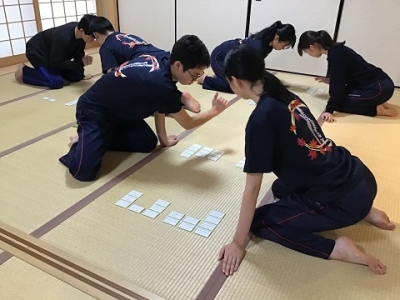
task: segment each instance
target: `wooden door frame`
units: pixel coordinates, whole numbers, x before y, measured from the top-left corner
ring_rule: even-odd
[[[96,0],[96,5],[97,15],[107,17],[111,22],[116,30],[118,30],[118,19],[117,0]],[[4,67],[21,63],[28,61],[25,54],[20,54],[2,58],[0,58],[0,67]],[[39,6],[38,0],[33,0],[33,3],[35,15],[35,19],[37,27],[38,32],[42,31],[42,27]],[[99,47],[98,42],[94,42],[86,45],[86,49],[89,49]]]

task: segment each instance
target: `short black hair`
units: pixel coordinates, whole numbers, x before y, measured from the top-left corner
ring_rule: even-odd
[[[104,35],[108,32],[110,31],[114,32],[115,30],[113,26],[110,21],[106,18],[101,16],[98,16],[91,20],[89,27],[89,30],[90,34],[93,34],[94,32]]]
[[[183,64],[184,71],[195,68],[200,67],[210,67],[210,55],[208,50],[205,45],[197,36],[193,35],[185,35],[178,40],[174,45],[171,53],[170,62],[171,66],[175,61],[179,61]]]
[[[92,14],[85,14],[80,20],[77,27],[78,29],[82,29],[84,31],[85,35],[91,35],[91,33],[89,27],[90,23],[96,16]]]

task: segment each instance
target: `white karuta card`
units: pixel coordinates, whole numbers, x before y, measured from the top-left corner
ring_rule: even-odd
[[[306,92],[310,94],[313,94],[317,89],[318,88],[314,88],[310,87],[309,90],[308,88]]]
[[[122,200],[117,201],[115,204],[120,207],[126,208],[132,203],[128,202],[127,202],[121,199]]]
[[[140,214],[144,209],[144,208],[138,205],[134,204],[132,205],[128,208],[128,209],[135,212]]]
[[[190,148],[198,150],[202,148],[202,146],[197,144],[194,144],[190,147],[188,148]]]
[[[235,166],[239,168],[244,168],[244,162],[240,162],[235,165]]]
[[[207,229],[211,231],[213,231],[216,227],[217,225],[215,224],[204,221],[204,222],[201,223],[199,227]]]
[[[200,148],[194,146],[192,146],[187,149],[185,150],[188,151],[193,152],[194,153],[198,151],[200,149],[201,149],[201,145]]]
[[[149,209],[156,212],[160,213],[164,211],[165,209],[165,207],[160,206],[156,204],[152,205]]]
[[[190,158],[193,154],[193,153],[186,151],[184,152],[183,152],[179,155],[182,157],[186,158]]]
[[[155,218],[160,214],[156,212],[148,209],[147,210],[143,212],[144,213],[142,214],[146,216],[154,219]]]
[[[180,220],[184,217],[184,214],[176,211],[173,211],[167,216]]]
[[[52,98],[51,98],[47,100],[51,102],[56,102],[56,99]]]
[[[212,161],[218,161],[218,159],[222,156],[207,156],[206,158]]]
[[[212,231],[206,229],[201,227],[200,227],[196,229],[195,233],[200,235],[204,237],[209,237]]]
[[[318,91],[316,92],[323,93],[325,92],[325,89],[323,89],[320,88],[316,90]]]
[[[169,217],[167,217],[162,221],[165,223],[169,224],[173,226],[176,226],[179,222],[179,220],[168,216]]]
[[[47,97],[43,97],[44,100],[49,100],[51,98]]]
[[[170,202],[160,199],[156,201],[155,204],[156,204],[165,208],[170,204]]]
[[[205,157],[210,153],[205,151],[200,150],[200,151],[195,154],[195,156],[200,157]]]
[[[121,199],[127,202],[132,203],[137,200],[137,197],[135,197],[128,195],[126,195]]]
[[[128,195],[130,195],[136,198],[138,198],[142,196],[143,194],[143,193],[133,190],[129,192]]]
[[[225,215],[225,213],[219,211],[213,210],[208,214],[211,216],[222,219]]]
[[[180,223],[179,228],[183,229],[187,231],[192,231],[195,227],[195,225],[189,223],[183,222],[181,222],[181,225]]]
[[[252,100],[250,100],[249,103],[249,105],[255,106],[256,104],[256,102]]]
[[[221,220],[220,218],[216,218],[211,216],[207,216],[205,220],[204,221],[212,223],[216,225],[218,225],[219,224]]]
[[[189,224],[197,225],[197,224],[199,221],[199,219],[192,217],[188,216],[184,218],[182,222],[191,223]]]

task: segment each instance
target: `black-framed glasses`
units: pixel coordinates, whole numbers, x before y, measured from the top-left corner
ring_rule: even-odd
[[[205,74],[204,73],[203,71],[201,74],[197,75],[196,76],[192,74],[189,70],[188,68],[187,72],[189,73],[193,80],[197,80],[198,79]]]

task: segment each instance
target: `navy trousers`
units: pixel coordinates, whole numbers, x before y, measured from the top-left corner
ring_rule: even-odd
[[[232,47],[231,43],[225,42],[219,46],[214,49],[211,54],[211,65],[212,69],[216,76],[217,77],[212,77],[206,76],[203,83],[203,87],[204,89],[217,91],[229,93],[233,93],[229,85],[228,81],[224,78],[223,73],[224,63],[225,57],[225,53],[229,51]]]
[[[348,92],[348,96],[344,100],[341,106],[334,109],[337,111],[347,113],[369,116],[376,116],[377,113],[376,108],[379,105],[388,101],[392,96],[394,92],[394,85],[393,81],[389,77],[387,79],[367,86],[362,88],[350,90]]]
[[[33,68],[26,66],[23,69],[23,82],[30,85],[47,87],[51,89],[58,89],[64,87],[64,80],[72,82],[76,82],[81,81],[84,77],[84,68],[69,69],[63,70],[55,68],[47,67],[46,64],[37,59],[27,51],[26,55]]]
[[[274,196],[281,199],[274,203],[265,205],[256,209],[251,229],[251,231],[255,236],[272,241],[299,252],[312,256],[328,259],[335,245],[335,241],[330,239],[325,238],[317,234],[319,232],[337,229],[349,226],[357,223],[366,217],[370,211],[377,192],[377,185],[373,175],[366,167],[364,179],[355,186],[345,195],[339,199],[334,200],[324,204],[320,204],[301,194],[292,193],[285,188],[279,179],[274,182],[272,189]]]
[[[90,181],[94,179],[101,166],[102,159],[107,150],[114,151],[149,153],[157,147],[158,140],[155,134],[144,120],[131,123],[118,123],[107,121],[102,114],[96,111],[83,109],[77,113],[77,119],[78,127],[77,131],[79,138],[78,142],[73,145],[68,153],[59,159],[69,170],[70,174],[76,179],[82,181]]]

